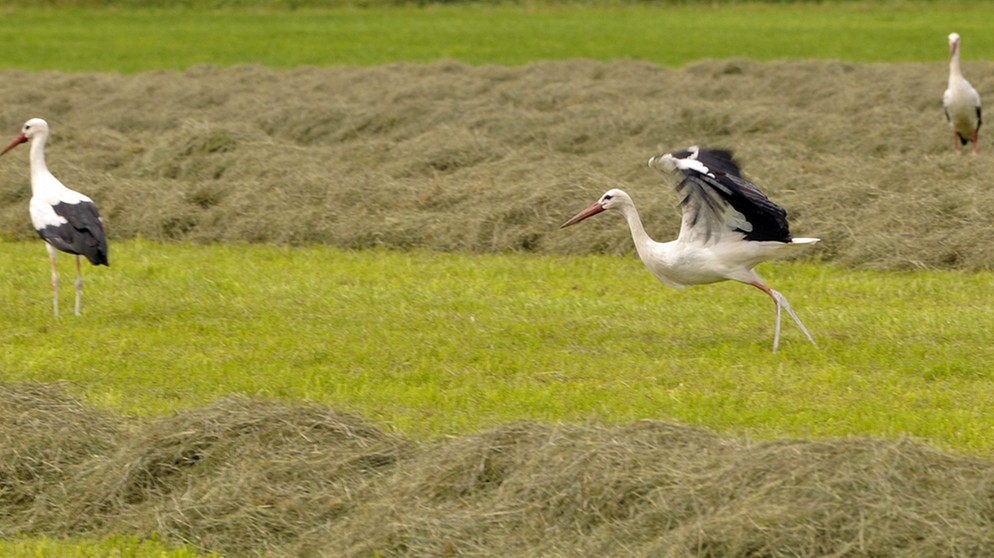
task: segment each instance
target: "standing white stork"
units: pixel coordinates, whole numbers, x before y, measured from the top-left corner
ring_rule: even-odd
[[[648,167],[667,172],[680,172],[684,177],[675,188],[682,197],[682,226],[677,240],[660,243],[648,237],[631,196],[619,189],[609,190],[595,203],[568,220],[560,228],[572,225],[605,210],[614,209],[620,211],[627,221],[639,256],[650,272],[663,283],[675,288],[733,280],[757,287],[773,299],[777,311],[772,351],[778,350],[781,326],[781,307],[791,316],[809,341],[814,341],[783,295],[764,284],[753,268],[760,263],[789,253],[796,248],[815,243],[818,238],[791,238],[784,209],[772,202],[754,185],[743,178],[731,152],[726,150],[705,150],[694,146],[685,151],[655,156],[649,159]]]
[[[39,118],[32,118],[25,123],[21,131],[0,154],[3,155],[18,145],[30,141],[30,166],[32,194],[29,206],[32,224],[46,244],[50,258],[54,311],[55,315],[59,316],[58,293],[58,277],[56,269],[56,255],[59,250],[75,255],[77,274],[76,283],[75,314],[80,316],[80,299],[82,287],[80,256],[85,256],[94,265],[109,265],[107,244],[101,218],[95,205],[90,198],[65,186],[48,170],[45,160],[44,149],[49,133],[48,122]]]
[[[960,67],[960,36],[956,33],[952,33],[948,36],[949,52],[949,64],[950,70],[948,84],[943,96],[943,104],[946,117],[953,134],[955,152],[959,153],[961,145],[965,145],[971,140],[973,144],[973,154],[977,155],[978,132],[982,122],[981,113],[981,101],[978,92],[963,76]]]

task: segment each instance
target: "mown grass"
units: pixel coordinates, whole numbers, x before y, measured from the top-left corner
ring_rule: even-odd
[[[638,59],[676,67],[699,59],[743,57],[761,60],[817,58],[864,62],[928,61],[944,59],[943,37],[954,29],[966,38],[965,59],[994,59],[994,39],[987,23],[994,18],[994,6],[984,2],[941,5],[929,2],[875,3],[844,2],[808,4],[737,3],[725,5],[542,5],[514,6],[470,4],[395,7],[281,10],[257,8],[229,9],[58,8],[8,7],[0,20],[0,44],[11,45],[3,50],[4,67],[31,70],[139,72],[162,69],[182,69],[198,64],[228,65],[254,63],[275,67],[358,65],[455,59],[474,64],[516,64],[581,57],[599,60]]]
[[[675,420],[762,438],[786,436],[911,435],[960,452],[986,454],[994,450],[994,398],[989,369],[994,350],[986,340],[991,328],[990,274],[933,271],[909,273],[851,272],[813,263],[776,264],[764,269],[768,281],[787,295],[819,343],[811,347],[789,322],[779,354],[770,353],[773,311],[767,298],[754,288],[728,283],[676,292],[657,284],[634,258],[477,255],[250,246],[186,246],[135,241],[114,244],[111,268],[87,269],[83,317],[52,318],[44,252],[38,243],[7,243],[2,246],[6,261],[0,276],[0,304],[9,309],[1,318],[4,380],[68,381],[93,403],[125,413],[148,416],[201,405],[233,393],[318,402],[367,416],[386,426],[420,438],[471,432],[493,424],[519,420],[624,422],[644,418]],[[67,275],[64,306],[72,299]]]

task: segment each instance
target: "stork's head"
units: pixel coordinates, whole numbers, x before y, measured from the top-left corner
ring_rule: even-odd
[[[957,54],[958,49],[960,42],[960,36],[955,32],[948,35],[949,53],[951,57]]]
[[[0,154],[2,155],[19,145],[28,141],[38,136],[43,136],[47,137],[49,129],[46,121],[40,118],[32,118],[25,123],[20,132],[4,150]]]
[[[632,201],[629,195],[621,189],[612,189],[601,196],[599,200],[587,208],[577,214],[561,225],[561,228],[567,227],[606,210],[619,208],[626,204],[631,205]]]

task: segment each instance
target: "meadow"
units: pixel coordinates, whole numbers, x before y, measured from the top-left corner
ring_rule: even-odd
[[[647,6],[437,6],[330,10],[38,8],[8,5],[0,29],[5,51],[0,127],[12,136],[28,116],[45,116],[53,126],[48,165],[68,184],[95,197],[111,230],[111,268],[85,268],[84,316],[53,318],[44,250],[27,223],[28,175],[24,146],[0,158],[0,292],[3,370],[0,445],[14,449],[0,460],[0,552],[11,555],[276,555],[701,555],[822,555],[826,553],[979,555],[992,548],[989,506],[992,432],[990,261],[990,143],[984,132],[978,159],[953,154],[938,102],[945,79],[945,35],[954,28],[964,36],[964,69],[984,97],[994,90],[988,4],[962,3],[940,10],[931,4],[707,4]],[[563,231],[557,225],[612,186],[632,191],[655,238],[675,235],[680,219],[671,194],[643,164],[648,155],[698,142],[734,147],[755,182],[789,210],[794,234],[823,240],[796,261],[765,264],[760,273],[788,297],[817,340],[814,347],[787,321],[780,353],[771,353],[773,310],[763,293],[736,283],[669,291],[643,270],[622,222],[611,214]],[[63,309],[71,301],[71,259],[61,258]]]
[[[5,305],[23,310],[3,316],[5,378],[9,381],[67,382],[94,404],[128,415],[149,418],[203,406],[234,393],[291,401],[311,401],[370,418],[392,430],[422,439],[464,434],[514,420],[623,423],[646,418],[674,420],[758,438],[852,435],[915,436],[949,449],[986,455],[994,449],[989,375],[975,364],[990,360],[992,348],[984,342],[992,306],[974,295],[990,281],[985,274],[852,272],[809,263],[780,264],[769,270],[770,279],[791,299],[819,342],[811,347],[793,325],[785,322],[783,351],[771,354],[773,312],[768,300],[753,289],[729,283],[679,293],[654,284],[636,259],[607,256],[555,257],[514,254],[469,256],[418,251],[346,252],[322,247],[192,246],[134,241],[116,244],[114,268],[87,272],[84,318],[52,318],[44,269],[24,273],[38,264],[40,245],[21,243],[3,245],[11,263],[1,277]],[[903,283],[880,293],[881,280]],[[64,289],[63,306],[68,307],[72,291]]]
[[[522,5],[475,3],[359,7],[361,3],[332,10],[312,7],[305,1],[296,9],[266,9],[263,3],[237,8],[185,8],[145,2],[140,7],[38,7],[36,2],[5,2],[0,30],[4,67],[13,69],[136,73],[164,69],[182,70],[198,64],[229,65],[256,63],[279,68],[342,65],[371,65],[453,59],[472,64],[518,65],[535,61],[586,58],[603,61],[634,59],[675,67],[703,59],[749,58],[755,60],[822,59],[862,62],[918,62],[944,59],[930,37],[944,37],[952,28],[968,39],[964,47],[973,59],[992,59],[994,42],[988,31],[994,8],[985,2],[843,2],[774,4],[693,2],[634,4],[592,2],[581,6],[539,1]]]

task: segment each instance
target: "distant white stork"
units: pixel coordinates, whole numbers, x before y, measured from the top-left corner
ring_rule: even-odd
[[[963,76],[960,67],[960,36],[956,33],[952,33],[948,36],[949,52],[949,64],[950,70],[948,84],[943,96],[943,104],[946,117],[953,134],[955,152],[959,153],[961,145],[965,145],[971,140],[973,144],[973,154],[977,155],[978,132],[982,123],[981,112],[981,101],[978,92]]]
[[[76,283],[75,314],[80,316],[80,299],[82,287],[80,256],[85,256],[94,265],[109,265],[107,244],[101,218],[95,205],[90,198],[65,186],[48,170],[45,160],[44,149],[49,133],[49,126],[44,119],[34,118],[25,123],[21,131],[0,154],[3,155],[18,145],[30,141],[30,164],[32,195],[29,206],[32,223],[42,239],[46,241],[50,260],[54,310],[56,317],[59,313],[58,296],[58,277],[56,269],[56,255],[59,250],[76,255],[77,278]]]
[[[627,221],[639,256],[650,272],[663,283],[675,288],[732,280],[755,286],[770,296],[775,303],[776,317],[773,351],[778,350],[781,327],[781,307],[791,316],[809,341],[814,341],[783,295],[764,284],[753,268],[760,263],[789,253],[797,248],[817,242],[818,238],[791,238],[785,210],[771,201],[754,185],[742,177],[731,152],[726,150],[705,150],[694,146],[685,151],[655,156],[649,159],[648,167],[667,172],[680,172],[684,178],[675,188],[682,197],[682,226],[677,240],[660,243],[648,237],[631,196],[619,189],[609,190],[595,203],[568,220],[560,228],[570,226],[605,210],[614,209],[620,211]]]

